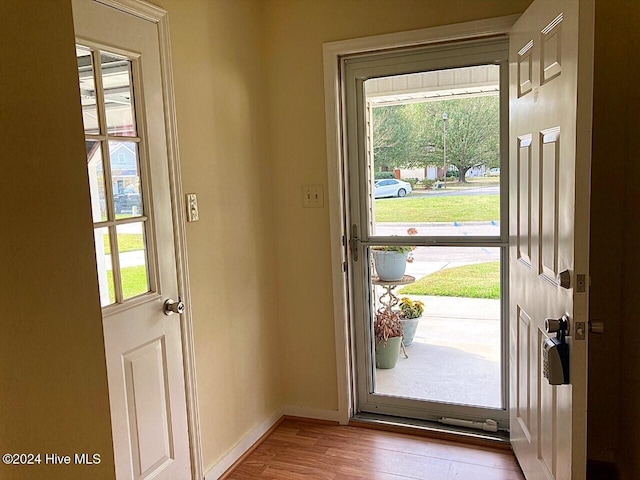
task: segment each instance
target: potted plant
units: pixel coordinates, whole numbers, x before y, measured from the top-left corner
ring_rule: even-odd
[[[411,253],[415,248],[415,246],[399,245],[383,245],[371,247],[375,270],[380,280],[385,281],[398,281],[402,279],[406,270],[406,264],[413,261]],[[418,234],[418,230],[412,227],[406,230],[408,235],[414,235]]]
[[[381,281],[397,281],[402,279],[406,269],[406,265],[409,260],[409,254],[414,248],[410,246],[396,246],[387,245],[372,247],[372,254],[376,272]]]
[[[386,308],[377,311],[373,324],[375,348],[376,367],[382,369],[387,369],[394,368],[396,364],[400,350],[402,341],[403,329],[399,313]]]
[[[419,320],[424,312],[424,303],[420,301],[414,301],[407,297],[403,297],[400,302],[399,305],[401,311],[400,320],[402,324],[403,330],[404,345],[407,346],[411,345],[415,336]]]

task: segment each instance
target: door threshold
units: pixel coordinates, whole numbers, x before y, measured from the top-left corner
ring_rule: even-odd
[[[438,439],[451,441],[485,447],[511,450],[508,431],[488,432],[461,427],[441,424],[437,422],[368,413],[359,413],[350,418],[349,425],[358,427],[385,430],[400,433],[404,433]]]

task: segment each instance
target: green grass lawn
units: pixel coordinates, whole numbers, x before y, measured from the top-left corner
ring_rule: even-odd
[[[381,199],[375,200],[375,222],[455,222],[500,220],[500,195],[478,195],[476,196],[435,196],[413,197],[394,199]]]
[[[138,266],[121,268],[123,293],[125,299],[133,297],[144,293],[148,291],[147,269],[145,265]],[[110,269],[107,274],[109,289],[109,298],[113,304],[115,301],[115,296],[113,278],[113,273]]]
[[[118,235],[118,240],[119,252],[121,253],[140,250],[144,249],[143,234],[127,233],[122,233]],[[103,236],[105,250],[105,254],[111,254],[109,238],[108,234]]]
[[[419,295],[500,299],[500,262],[496,261],[462,266],[438,271],[423,278],[401,289],[398,294],[409,295]]]

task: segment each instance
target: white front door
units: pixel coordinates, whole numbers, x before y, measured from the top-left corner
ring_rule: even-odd
[[[510,391],[510,424],[512,445],[527,479],[584,479],[586,475],[586,433],[588,290],[589,190],[590,178],[593,23],[593,2],[573,0],[535,0],[514,26],[510,38]],[[557,319],[564,316],[569,318],[570,377],[568,384],[552,385],[545,377],[544,346],[546,339],[556,336],[545,330],[545,318]],[[569,283],[561,282],[558,275],[567,270]]]
[[[181,335],[180,315],[165,316],[162,306],[167,298],[177,299],[178,289],[167,150],[167,145],[157,24],[90,0],[73,0],[74,23],[77,39],[77,54],[99,278],[117,479],[191,479],[191,470]]]

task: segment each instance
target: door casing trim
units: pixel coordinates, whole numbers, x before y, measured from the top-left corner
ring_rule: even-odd
[[[94,0],[97,2],[153,23],[157,25],[164,110],[165,130],[167,142],[167,151],[174,238],[178,292],[186,306],[186,312],[180,316],[186,403],[192,479],[204,478],[195,364],[195,352],[193,336],[193,322],[190,290],[186,232],[186,219],[178,143],[177,117],[176,113],[168,14],[166,10],[142,0]]]
[[[349,55],[449,42],[482,38],[507,34],[520,15],[507,16],[422,29],[327,43],[323,45],[325,106],[329,205],[333,296],[334,300],[334,321],[337,375],[338,415],[341,424],[347,424],[355,412],[355,400],[352,357],[353,347],[350,321],[349,290],[349,270],[350,253],[348,247],[350,219],[346,207],[350,203],[345,185],[345,161],[346,142],[343,100],[344,93],[341,83],[340,63],[342,58]]]

